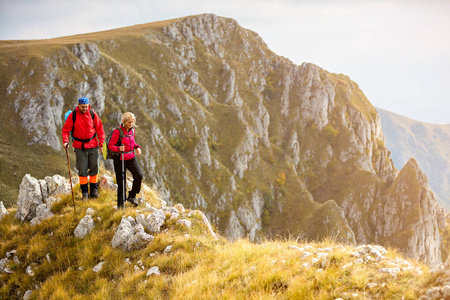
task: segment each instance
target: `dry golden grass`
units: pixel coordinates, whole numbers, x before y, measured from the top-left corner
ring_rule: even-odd
[[[10,214],[0,222],[0,258],[4,258],[7,252],[15,249],[20,263],[9,264],[14,274],[0,273],[0,299],[13,298],[31,289],[33,299],[256,299],[349,299],[355,297],[359,299],[414,299],[430,285],[431,279],[427,267],[413,262],[413,266],[424,271],[421,276],[414,270],[403,270],[394,277],[377,271],[383,267],[389,267],[395,259],[405,260],[394,250],[390,249],[382,261],[355,264],[355,246],[340,245],[330,239],[312,243],[290,240],[268,240],[255,244],[243,239],[231,243],[223,238],[212,239],[198,217],[192,217],[193,228],[189,230],[178,227],[174,221],[167,220],[163,227],[168,230],[155,234],[155,239],[145,248],[138,251],[125,252],[111,248],[111,240],[124,212],[114,209],[115,192],[101,191],[99,200],[86,202],[77,202],[77,212],[73,212],[70,195],[62,196],[62,201],[53,207],[54,217],[35,226],[23,224],[14,219],[15,209],[10,209]],[[73,231],[89,206],[95,209],[94,217],[96,226],[93,232],[84,239],[74,238]],[[151,190],[143,196],[155,205],[158,196]],[[147,272],[153,266],[159,267],[161,275],[146,276]],[[96,274],[92,269],[100,262],[104,262],[102,270]],[[126,209],[126,215],[137,215],[136,209],[130,207]],[[33,268],[35,275],[30,277],[25,271],[30,264]],[[164,249],[171,244],[171,253],[164,254]],[[312,255],[305,257],[305,250]]]

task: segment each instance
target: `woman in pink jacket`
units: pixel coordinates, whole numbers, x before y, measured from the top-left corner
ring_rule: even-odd
[[[135,156],[135,151],[138,156],[141,155],[141,148],[135,141],[135,130],[134,130],[136,119],[133,113],[127,112],[123,114],[121,121],[122,123],[120,127],[116,128],[112,134],[108,147],[112,151],[118,153],[114,157],[114,168],[116,175],[116,180],[118,187],[118,193],[117,204],[118,208],[122,208],[124,205],[124,182],[126,182],[126,170],[130,171],[133,177],[133,181],[132,188],[129,192],[126,200],[130,202],[135,206],[138,206],[138,202],[136,199],[136,195],[140,192],[143,176],[138,162]],[[122,164],[124,166],[125,172],[122,168]]]

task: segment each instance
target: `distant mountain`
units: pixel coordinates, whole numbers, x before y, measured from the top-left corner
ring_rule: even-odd
[[[392,159],[396,168],[401,169],[410,158],[414,157],[428,178],[430,186],[437,196],[437,201],[448,211],[450,211],[450,124],[441,125],[421,122],[396,114],[380,108],[376,108],[380,114],[383,131],[386,137],[386,146],[392,153]]]
[[[92,107],[100,116],[107,130],[118,125],[122,113],[129,110],[136,114],[138,127],[136,133],[144,155],[139,158],[145,178],[169,204],[181,203],[187,207],[202,210],[221,233],[232,239],[248,236],[251,241],[279,236],[292,236],[309,240],[320,240],[329,236],[346,243],[375,244],[398,248],[406,255],[433,266],[442,262],[442,240],[440,229],[445,228],[445,216],[428,187],[426,177],[412,158],[399,172],[394,166],[386,146],[379,115],[355,82],[345,75],[330,73],[313,64],[296,65],[287,59],[273,53],[256,33],[242,27],[234,20],[206,14],[94,33],[48,40],[28,41],[0,41],[0,194],[8,207],[13,206],[14,196],[25,173],[41,178],[53,174],[67,174],[67,162],[61,144],[61,131],[65,111],[73,108],[81,95],[91,98]]]

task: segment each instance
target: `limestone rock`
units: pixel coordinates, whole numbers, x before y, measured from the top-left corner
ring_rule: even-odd
[[[255,241],[257,234],[261,231],[262,227],[261,220],[261,216],[263,211],[264,201],[260,192],[257,189],[252,196],[252,202],[247,206],[242,205],[238,209],[236,216],[238,222],[246,227],[242,227],[236,223],[231,223],[227,228],[227,235],[233,236],[234,238],[243,237],[243,233],[247,232],[250,241]],[[237,230],[236,232],[232,232],[233,229]],[[241,230],[245,228],[245,231]]]
[[[5,269],[10,261],[8,258],[4,258],[0,260],[0,272],[6,272]]]
[[[190,221],[186,219],[181,219],[177,221],[177,225],[178,224],[186,228],[190,229],[192,224],[191,221]]]
[[[92,230],[95,226],[94,222],[91,215],[89,213],[82,218],[77,226],[74,231],[74,236],[78,238],[83,238],[87,236]]]
[[[31,266],[27,266],[26,272],[29,276],[33,276],[35,275],[32,267]]]
[[[114,179],[109,175],[107,174],[103,174],[100,178],[99,183],[99,187],[102,189],[116,191],[117,189],[117,184],[114,183]]]
[[[175,205],[174,208],[176,208],[179,213],[183,213],[185,212],[185,208],[184,208],[183,204],[179,203]]]
[[[113,238],[111,244],[113,248],[117,248],[123,251],[129,251],[143,248],[144,247],[153,240],[153,236],[149,234],[145,233],[144,228],[141,224],[136,223],[134,219],[130,216],[126,218],[123,217],[119,226],[116,228],[114,237]]]
[[[210,235],[215,239],[217,239],[217,235],[216,234],[212,228],[211,224],[206,216],[202,211],[198,210],[192,210],[194,211],[190,211],[188,215],[190,217],[194,215],[198,215],[202,220],[204,225],[206,226],[208,230]]]
[[[61,199],[53,197],[56,195],[71,193],[70,183],[66,179],[59,175],[49,176],[45,177],[45,180],[38,180],[28,174],[26,174],[23,178],[19,188],[19,195],[17,203],[17,211],[15,218],[21,219],[21,221],[29,221],[33,220],[33,224],[36,224],[43,220],[52,216],[53,215],[50,210],[53,203],[58,201]]]
[[[245,232],[244,228],[241,224],[237,215],[235,211],[231,211],[231,212],[229,220],[228,225],[226,228],[225,233],[228,239],[232,240],[232,241],[240,238],[244,236]]]
[[[388,252],[387,251],[384,247],[377,245],[362,245],[358,247],[357,246],[356,252],[352,253],[352,256],[359,258],[362,258],[367,261],[368,260],[380,261],[380,260],[384,259],[384,255]]]
[[[104,263],[105,262],[102,262],[98,263],[95,267],[94,265],[93,272],[97,273],[101,271],[103,267]]]
[[[16,219],[20,219],[22,221],[29,221],[36,216],[36,207],[44,202],[42,191],[42,186],[40,182],[36,179],[28,174],[26,174],[23,178],[19,188],[19,194],[17,204],[17,212],[15,216]]]
[[[379,233],[382,236],[392,241],[392,245],[402,250],[410,258],[422,258],[425,263],[433,267],[442,263],[441,258],[440,244],[441,239],[439,231],[442,225],[438,221],[438,216],[444,214],[443,210],[438,206],[434,195],[428,188],[426,175],[420,170],[416,161],[412,157],[404,167],[394,182],[388,190],[385,198],[384,205],[378,213],[384,220],[384,225]],[[404,228],[415,228],[407,235],[404,234]]]
[[[156,266],[152,267],[151,267],[147,273],[146,276],[149,276],[154,275],[159,276],[161,274],[159,268]]]
[[[86,215],[91,215],[91,216],[95,214],[95,210],[91,207],[89,207],[86,211]]]
[[[167,246],[163,252],[163,253],[167,254],[171,252],[172,248],[172,245],[168,245],[170,246]]]
[[[5,207],[2,200],[1,202],[0,200],[0,222],[1,220],[4,216],[5,216],[9,214],[9,213]]]
[[[39,222],[53,216],[53,214],[50,209],[50,205],[48,205],[43,203],[41,204],[40,204],[36,207],[35,214],[36,216],[29,222],[33,225],[41,223]]]
[[[151,214],[152,215],[147,216],[146,220],[147,228],[148,229],[150,233],[156,233],[160,232],[160,227],[164,224],[166,216],[163,210],[159,209]]]
[[[258,144],[258,140],[252,133],[248,128],[245,132],[245,137],[243,141],[237,148],[231,158],[231,160],[234,164],[234,172],[239,178],[243,178],[245,172],[249,167],[250,161],[254,158],[254,154],[256,150]]]
[[[71,192],[71,188],[70,183],[67,179],[60,175],[55,175],[51,177],[49,176],[45,176],[46,186],[48,196],[60,195],[64,195],[72,193]],[[45,193],[44,196],[45,198]]]
[[[199,143],[198,143],[194,153],[194,156],[198,157],[199,162],[202,164],[211,165],[211,156],[208,143],[209,131],[209,127],[204,127],[206,128],[203,128]]]
[[[141,249],[147,246],[154,238],[152,235],[148,234],[144,231],[144,227],[140,224],[138,224],[134,227],[134,231],[127,243],[127,247],[128,251],[136,250]]]
[[[94,67],[96,63],[100,60],[101,56],[100,52],[96,44],[94,43],[88,43],[84,44],[77,44],[73,46],[73,51],[76,56],[79,57],[82,62],[86,65],[92,67]]]
[[[24,295],[23,298],[23,300],[27,300],[31,298],[32,294],[32,291],[31,290],[27,290]]]
[[[319,73],[320,72],[318,67],[312,64],[303,63],[301,66],[299,71],[306,84],[304,86],[301,92],[302,102],[300,109],[302,116],[302,122],[306,123],[310,121],[314,122],[320,130],[322,128],[328,123],[328,115],[334,107],[334,100],[336,93],[331,83],[327,80],[322,80]]]

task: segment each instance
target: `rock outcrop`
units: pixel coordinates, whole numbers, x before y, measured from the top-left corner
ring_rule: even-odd
[[[394,165],[398,168],[402,168],[411,157],[415,158],[422,170],[426,173],[429,180],[429,185],[436,194],[438,203],[444,207],[447,211],[450,211],[450,124],[431,124],[418,121],[378,108],[377,109],[380,115],[384,133],[386,137],[386,145],[392,153],[392,158]]]
[[[426,263],[432,266],[438,266],[441,262],[440,236],[439,229],[445,228],[445,215],[443,209],[438,207],[434,193],[427,188],[428,185],[426,176],[419,168],[418,164],[414,159],[410,159],[401,171],[399,175],[389,188],[383,200],[383,204],[379,209],[378,214],[384,217],[378,226],[378,242],[382,241],[402,250],[409,258],[419,258]]]
[[[123,251],[130,251],[143,248],[155,238],[151,235],[146,233],[143,226],[139,224],[130,216],[126,217],[123,217],[121,223],[117,228],[114,236],[111,242],[111,247],[120,249]]]
[[[17,211],[15,218],[19,219],[22,221],[31,221],[35,219],[33,223],[39,222],[39,221],[52,216],[50,209],[52,203],[59,200],[51,196],[62,194],[68,194],[71,190],[69,181],[59,175],[55,175],[52,177],[47,176],[44,180],[38,180],[27,173],[23,178],[20,187],[19,195],[17,203]]]

